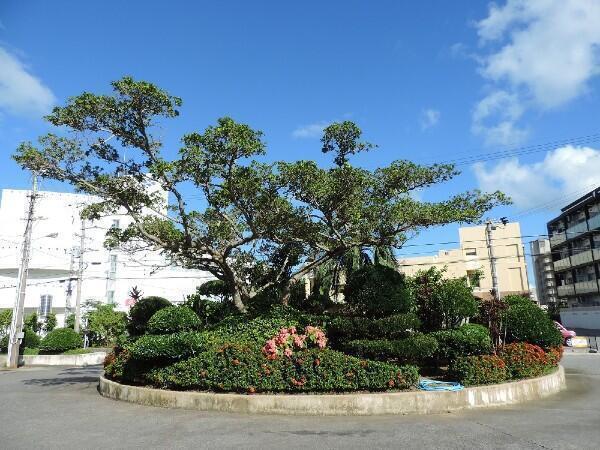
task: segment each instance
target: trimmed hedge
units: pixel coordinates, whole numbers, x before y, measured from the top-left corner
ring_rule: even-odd
[[[556,353],[550,352],[547,353],[539,346],[527,343],[513,343],[502,347],[499,354],[506,364],[509,375],[512,379],[517,379],[535,377],[543,375],[552,370],[558,363],[560,356],[556,357]]]
[[[79,348],[83,346],[83,340],[80,335],[70,328],[57,328],[47,334],[41,341],[39,348],[42,353],[61,353],[73,349]]]
[[[151,334],[167,334],[185,331],[192,331],[202,329],[202,324],[196,313],[190,308],[183,306],[170,306],[159,310],[153,314],[147,324],[147,332]]]
[[[173,305],[172,303],[161,297],[151,296],[149,297],[145,297],[137,301],[131,308],[129,312],[129,321],[127,326],[127,330],[130,336],[138,336],[142,335],[146,332],[147,324],[151,317],[159,310]]]
[[[492,342],[488,328],[481,325],[468,323],[463,325],[457,329],[447,330],[441,330],[430,334],[437,340],[439,345],[435,355],[436,358],[451,361],[459,357],[486,354],[492,352]]]
[[[146,381],[158,387],[173,389],[193,389],[232,392],[336,392],[363,390],[376,391],[391,389],[406,389],[417,384],[419,376],[417,367],[411,366],[397,366],[379,362],[361,360],[336,351],[315,349],[300,351],[289,358],[283,357],[272,361],[266,360],[261,353],[250,347],[239,345],[227,345],[216,351],[205,352],[193,358],[172,365],[168,367],[152,369],[146,376]]]
[[[408,336],[410,332],[419,329],[420,322],[416,314],[410,313],[398,314],[375,320],[362,317],[336,317],[331,319],[325,326],[328,336],[332,341],[341,343],[354,340],[379,338],[396,339]]]
[[[457,358],[449,368],[449,374],[466,386],[502,383],[509,378],[509,372],[503,359],[496,355],[480,355],[478,356],[470,356]]]
[[[374,264],[365,266],[351,274],[344,289],[345,300],[347,304],[359,314],[369,317],[382,317],[407,312],[411,309],[412,299],[409,290],[406,286],[404,276],[394,269],[383,265]]]
[[[400,340],[355,340],[347,343],[342,347],[347,353],[366,358],[380,360],[388,360],[393,359],[402,362],[420,362],[432,356],[436,351],[438,347],[438,342],[433,336],[422,334],[417,334]]]
[[[130,352],[132,359],[149,361],[178,360],[193,356],[205,351],[215,346],[219,341],[215,334],[206,332],[201,333],[197,332],[181,332],[168,335],[146,335],[142,336],[134,342],[127,346],[127,350]]]
[[[518,296],[507,296],[503,299],[509,304],[508,310],[504,314],[504,320],[506,324],[507,342],[528,342],[541,347],[546,350],[555,347],[562,346],[563,340],[562,336],[546,313],[529,299]]]

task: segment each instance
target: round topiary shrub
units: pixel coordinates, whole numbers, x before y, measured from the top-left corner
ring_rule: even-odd
[[[344,290],[345,300],[357,313],[369,317],[381,317],[408,312],[411,305],[411,298],[410,293],[406,286],[403,275],[389,267],[375,264],[366,266],[351,274]]]
[[[479,355],[475,356],[458,357],[449,367],[449,373],[453,379],[457,380],[465,386],[481,385],[488,384],[497,384],[506,381],[510,376],[506,364],[502,358],[496,355]]]
[[[127,329],[128,333],[132,336],[139,336],[145,333],[147,328],[147,324],[151,317],[158,311],[167,307],[172,306],[172,303],[162,297],[150,296],[139,300],[130,308]]]
[[[35,349],[39,348],[40,342],[40,337],[33,331],[29,328],[24,328],[24,337],[20,345],[20,353],[22,353],[26,347],[27,348]],[[9,335],[7,334],[0,339],[0,352],[7,352],[8,350]]]
[[[466,356],[470,356],[490,353],[492,350],[492,342],[489,331],[485,326],[477,324],[466,323],[457,329],[441,330],[430,334],[438,341],[439,346],[435,355],[438,359],[451,361],[459,357]]]
[[[158,311],[151,317],[147,324],[147,332],[151,334],[169,334],[182,331],[191,331],[198,330],[203,326],[197,314],[190,308],[183,306],[169,306]]]
[[[41,352],[46,353],[61,353],[65,351],[82,347],[83,341],[80,335],[70,328],[57,328],[49,333],[42,339],[39,347]]]
[[[553,347],[561,346],[563,342],[562,336],[546,313],[529,299],[519,296],[507,296],[503,299],[509,304],[508,308],[504,314],[504,319],[506,326],[506,332],[507,342],[527,342],[541,347],[546,350]]]

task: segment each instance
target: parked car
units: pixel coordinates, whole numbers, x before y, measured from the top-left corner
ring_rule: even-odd
[[[556,327],[560,332],[563,338],[566,345],[570,346],[570,339],[576,336],[576,332],[572,330],[569,330],[563,326],[563,325],[556,321],[554,321],[554,323]]]

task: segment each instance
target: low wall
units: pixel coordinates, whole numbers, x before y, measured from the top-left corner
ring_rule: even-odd
[[[509,405],[542,398],[560,391],[566,387],[563,367],[559,366],[553,373],[542,377],[495,385],[468,388],[457,392],[436,392],[414,391],[386,393],[328,394],[318,395],[260,394],[252,395],[182,391],[171,391],[119,384],[101,376],[99,384],[99,392],[105,397],[144,405],[197,410],[245,413],[303,415],[371,415],[394,414],[423,414],[442,413],[465,409]]]
[[[20,366],[85,366],[102,364],[107,353],[105,352],[95,352],[90,353],[71,355],[24,355],[20,356],[19,363]],[[0,366],[6,366],[6,355],[0,355]]]

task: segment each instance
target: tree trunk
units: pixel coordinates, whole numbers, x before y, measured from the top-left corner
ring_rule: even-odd
[[[291,297],[291,282],[288,281],[288,282],[284,284],[282,291],[281,303],[285,306],[289,306],[289,301]]]
[[[241,293],[238,289],[235,289],[232,294],[233,302],[235,306],[241,313],[245,314],[248,312],[246,307],[243,301]]]

